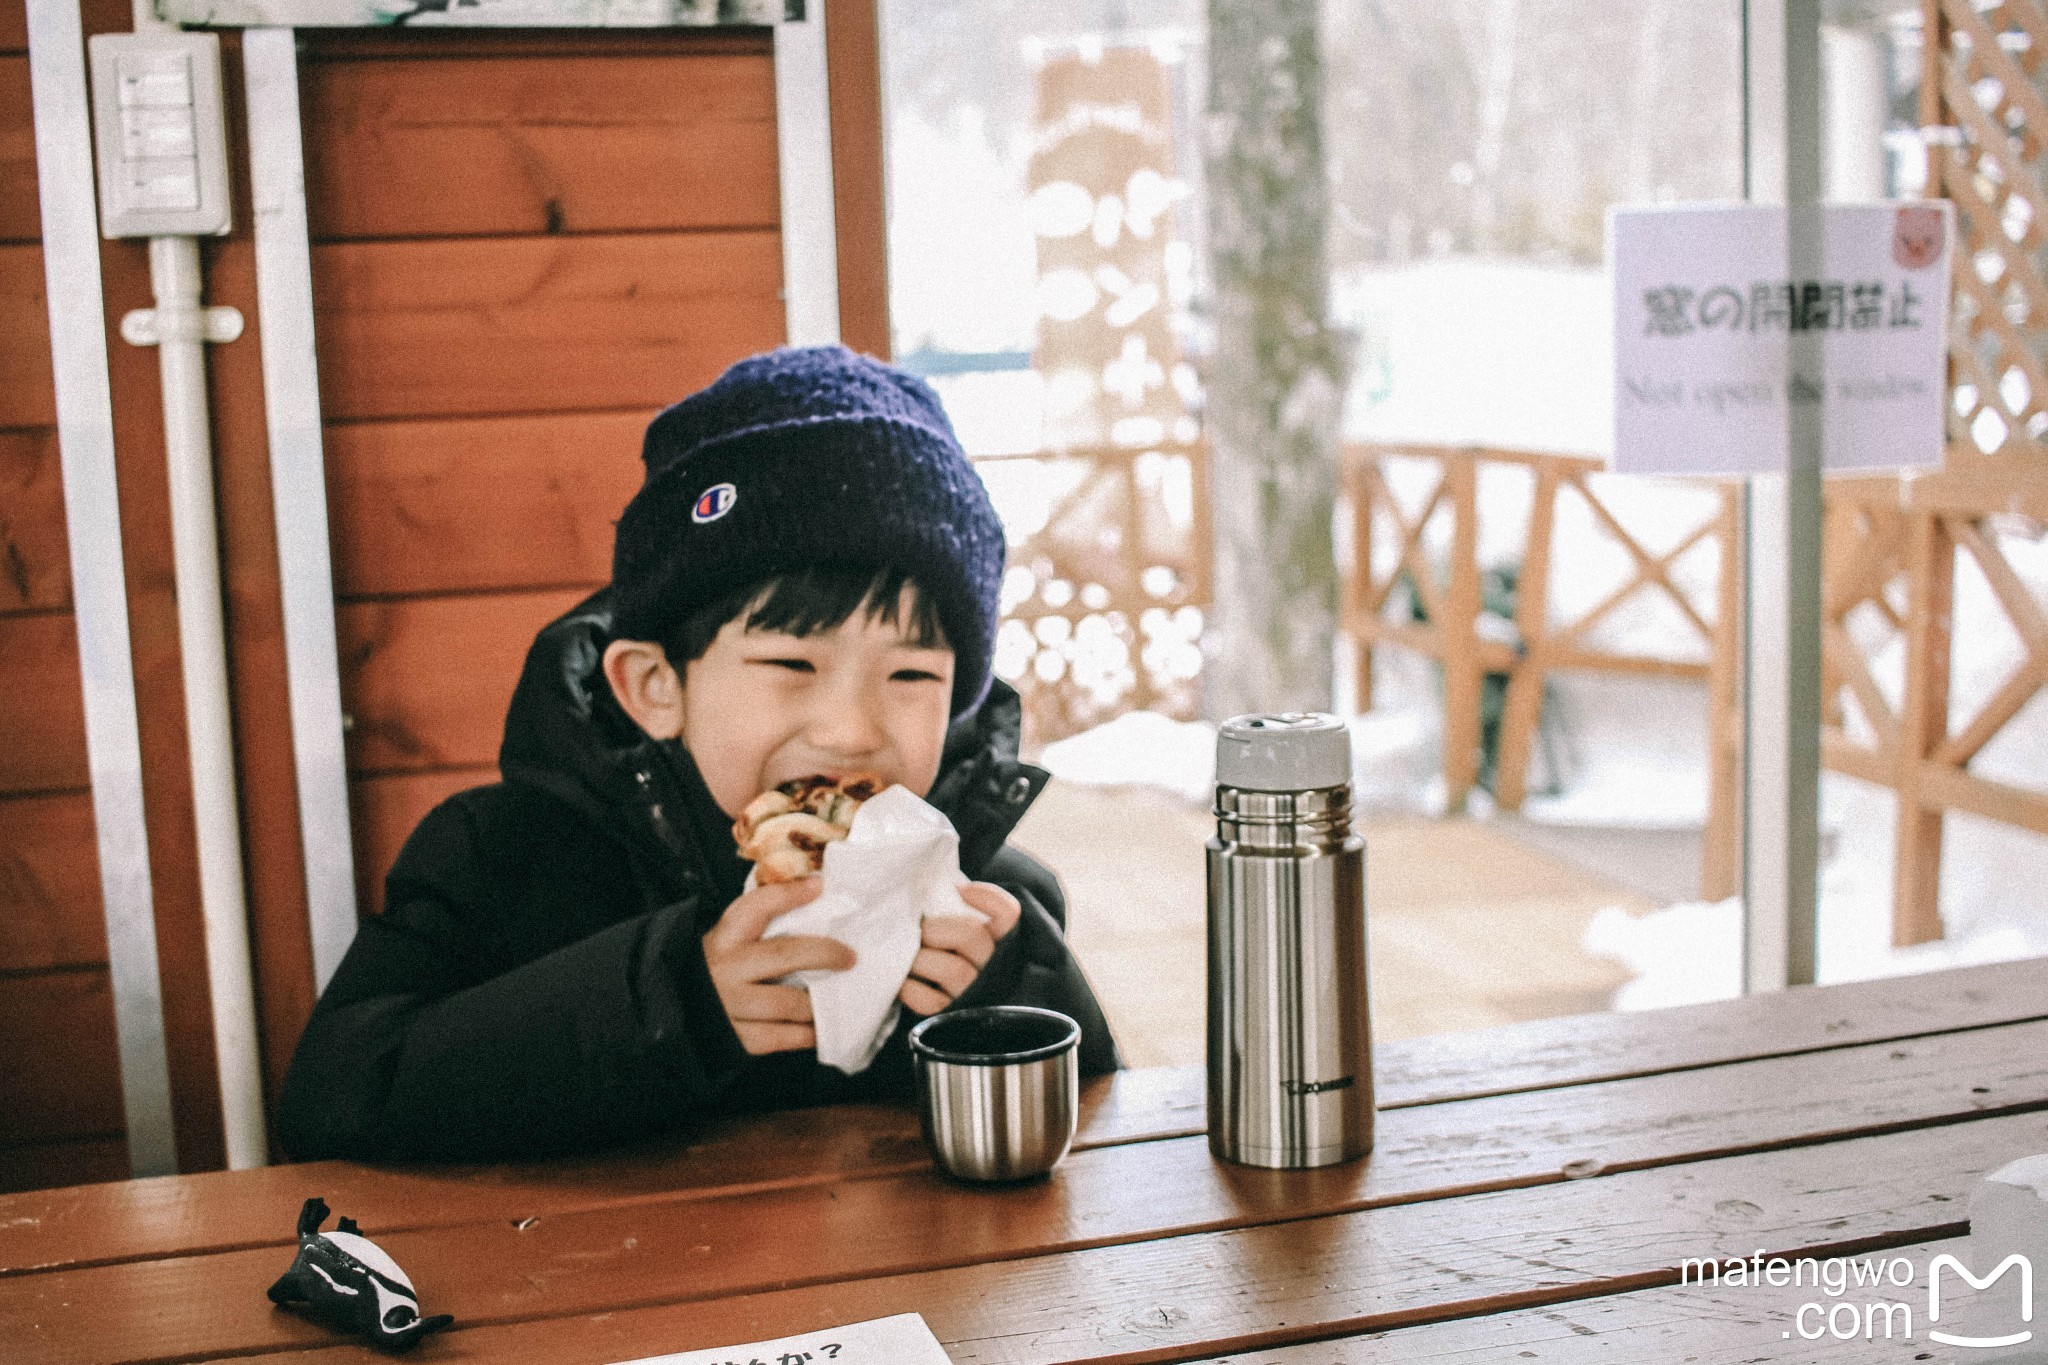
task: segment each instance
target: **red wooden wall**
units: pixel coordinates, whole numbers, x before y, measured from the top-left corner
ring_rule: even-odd
[[[638,483],[638,436],[654,410],[711,380],[727,362],[783,340],[773,74],[767,33],[683,32],[611,36],[374,34],[323,36],[307,50],[302,85],[344,697],[363,907],[376,909],[379,875],[418,816],[452,790],[492,780],[504,708],[533,631],[608,577],[612,520]]]
[[[118,1177],[127,1167],[78,678],[44,291],[23,0],[0,0],[0,532],[6,572],[0,574],[0,1188]],[[155,355],[114,342],[108,356],[116,410],[117,472],[160,953],[167,984],[166,1019],[179,1145],[188,1165],[218,1165],[221,1150],[193,846]],[[145,246],[110,242],[101,251],[110,334],[121,313],[150,303]],[[127,5],[91,0],[83,7],[87,33],[129,28]]]
[[[418,815],[450,791],[492,779],[503,710],[532,630],[607,577],[613,519],[638,482],[638,435],[652,412],[783,336],[772,47],[765,29],[601,33],[373,31],[306,34],[301,71],[339,639],[361,904],[375,913],[382,875]],[[68,585],[34,182],[23,0],[0,0],[0,1189],[126,1174]],[[206,246],[209,302],[239,306],[252,325],[242,342],[212,349],[217,477],[244,837],[266,1079],[273,1091],[313,1001],[263,414],[245,171],[238,171],[236,233]],[[131,624],[181,1165],[202,1170],[222,1160],[191,822],[155,354],[120,343],[110,324],[150,299],[143,244],[103,245]],[[861,349],[887,354],[878,65],[871,4],[833,6],[830,42],[843,335]],[[233,164],[246,168],[237,40],[224,38]],[[127,5],[88,0],[87,31],[126,30]]]

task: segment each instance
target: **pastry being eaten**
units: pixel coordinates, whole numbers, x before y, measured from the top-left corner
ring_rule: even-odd
[[[755,798],[743,811],[732,829],[740,856],[755,863],[755,883],[762,886],[797,880],[822,872],[825,846],[845,838],[860,804],[880,791],[884,783],[872,775],[861,773],[832,778],[819,775],[789,781]]]

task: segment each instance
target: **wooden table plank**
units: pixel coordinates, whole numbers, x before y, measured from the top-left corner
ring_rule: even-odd
[[[719,1126],[696,1145],[676,1151],[645,1151],[585,1162],[383,1171],[350,1163],[331,1162],[0,1196],[0,1276],[28,1269],[288,1242],[292,1212],[307,1193],[319,1193],[375,1233],[476,1221],[513,1220],[581,1207],[815,1179],[924,1168],[914,1116],[901,1110],[867,1112],[856,1108],[798,1113]],[[1596,1016],[1390,1045],[1379,1050],[1377,1065],[1396,1079],[1380,1089],[1382,1104],[1423,1105],[1431,1093],[1494,1089],[1490,1077],[1529,1073],[1520,1056],[1540,1054],[1555,1084],[1592,1083],[1616,1062],[1624,1028],[1633,1028],[1639,1059],[1702,1059],[1717,1051],[1745,1056],[1767,1046],[1787,1055],[1868,1040],[1888,1029],[1974,1028],[2002,1011],[2022,1019],[2048,999],[2048,962],[2029,962],[1952,971],[1901,981],[1840,987],[1632,1015]],[[1200,1068],[1128,1072],[1090,1084],[1077,1147],[1202,1133],[1204,1129]],[[1575,1073],[1561,1040],[1576,1034],[1585,1044],[1583,1067]],[[1766,1041],[1718,1022],[1731,1013],[1767,1030]],[[1381,1166],[1399,1128],[1383,1109]],[[1482,1039],[1501,1039],[1494,1071],[1484,1070]],[[1436,1047],[1451,1048],[1458,1064],[1437,1066],[1425,1060]],[[1584,1108],[1569,1108],[1560,1116],[1561,1132],[1585,1121]],[[1774,1003],[1805,998],[1797,1011]]]
[[[930,1169],[915,1114],[907,1108],[849,1105],[716,1123],[690,1145],[654,1147],[579,1161],[390,1169],[337,1161],[158,1178],[0,1195],[0,1276],[71,1265],[290,1244],[298,1206],[313,1193],[375,1234],[451,1224],[515,1221],[572,1210],[836,1181],[852,1176]],[[1135,1070],[1085,1082],[1076,1150],[1153,1137],[1164,1128],[1201,1131],[1200,1098],[1191,1126],[1173,1075]]]
[[[1695,1071],[1390,1111],[1372,1161],[1302,1173],[1257,1172],[1213,1162],[1202,1138],[1113,1145],[1074,1155],[1051,1183],[995,1192],[954,1187],[927,1170],[652,1205],[648,1202],[379,1235],[385,1246],[446,1311],[469,1323],[545,1317],[1013,1259],[1072,1249],[1566,1181],[1568,1174],[1659,1166],[1864,1132],[1965,1119],[1990,1109],[2048,1108],[2048,1021]],[[171,1261],[156,1260],[0,1280],[0,1340],[48,1318],[51,1294],[76,1305],[220,1298],[217,1283],[248,1283],[277,1273],[280,1246]],[[124,1356],[187,1356],[204,1347],[250,1350],[290,1344],[298,1328],[257,1313],[243,1322],[216,1315],[182,1324],[200,1336],[165,1337],[176,1315],[145,1319],[142,1337],[120,1342]],[[80,1330],[107,1331],[96,1316],[79,1320]],[[296,1210],[296,1197],[276,1210],[280,1218]]]
[[[2048,1017],[2048,957],[1868,982],[1788,989],[1729,1001],[1643,1012],[1585,1014],[1417,1039],[1376,1049],[1376,1088],[1382,1108],[1654,1073]]]
[[[1734,1000],[1632,1013],[1593,1013],[1381,1043],[1374,1048],[1376,1101],[1383,1110],[1626,1078],[2048,1018],[2048,957],[1823,987],[1803,987]],[[1182,1126],[1163,1124],[1151,1137],[1200,1132],[1205,1121],[1205,1071],[1200,1065],[1148,1070],[1148,1088],[1187,1117]]]
[[[1592,1013],[1381,1043],[1374,1048],[1376,1100],[1381,1110],[1660,1073],[2048,1018],[2048,957],[1822,987],[1801,987],[1734,1000],[1632,1013]],[[1205,1073],[1201,1066],[1157,1069],[1161,1078],[1172,1076],[1198,1131],[1203,1120]]]
[[[1212,1359],[1201,1365],[1360,1365],[1397,1360],[1407,1365],[1474,1365],[1531,1360],[1541,1365],[1588,1365],[1595,1362],[1685,1361],[1687,1365],[1811,1365],[1816,1360],[1875,1362],[1953,1359],[1955,1354],[1927,1341],[1925,1270],[1934,1256],[1947,1253],[1967,1262],[1968,1237],[1911,1244],[1869,1255],[1873,1258],[1906,1257],[1917,1276],[1912,1286],[1849,1292],[1842,1300],[1860,1305],[1879,1298],[1907,1304],[1912,1312],[1909,1329],[1901,1319],[1889,1319],[1899,1334],[1887,1340],[1884,1317],[1870,1324],[1871,1338],[1808,1340],[1799,1335],[1798,1309],[1814,1301],[1830,1307],[1837,1301],[1807,1282],[1803,1287],[1667,1286],[1525,1310]],[[1809,1314],[1804,1328],[1815,1331],[1816,1319]]]
[[[760,1339],[902,1312],[922,1312],[956,1365],[1136,1364],[1243,1352],[1454,1317],[1519,1310],[1675,1282],[1680,1261],[1692,1257],[1848,1254],[1960,1235],[1967,1194],[1984,1172],[2048,1141],[2048,1116],[2032,1114],[1645,1170],[1579,1181],[982,1265],[451,1331],[424,1348],[419,1360],[589,1365]],[[350,1345],[263,1356],[279,1365],[312,1365],[371,1358]],[[155,1305],[165,1315],[241,1314],[235,1301],[202,1306]]]

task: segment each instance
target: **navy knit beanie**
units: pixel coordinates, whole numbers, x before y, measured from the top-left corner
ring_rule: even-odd
[[[688,615],[726,595],[805,567],[836,563],[895,567],[909,574],[933,603],[957,661],[951,712],[957,717],[978,706],[989,685],[1005,552],[1003,531],[980,478],[968,461],[934,392],[918,377],[837,346],[780,349],[738,362],[704,389],[658,414],[644,440],[645,481],[618,521],[613,562],[614,635],[629,639],[664,640]]]

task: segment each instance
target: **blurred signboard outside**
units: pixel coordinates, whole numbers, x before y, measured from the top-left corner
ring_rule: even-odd
[[[1792,278],[1787,266],[1788,211],[1780,207],[1744,205],[1614,210],[1610,218],[1615,333],[1614,468],[1629,473],[1749,475],[1786,469],[1791,405],[1818,404],[1822,419],[1822,466],[1829,473],[1939,465],[1943,453],[1952,208],[1945,200],[1822,206],[1820,262],[1809,278]],[[1817,339],[1818,367],[1791,365],[1792,339],[1803,334]]]

